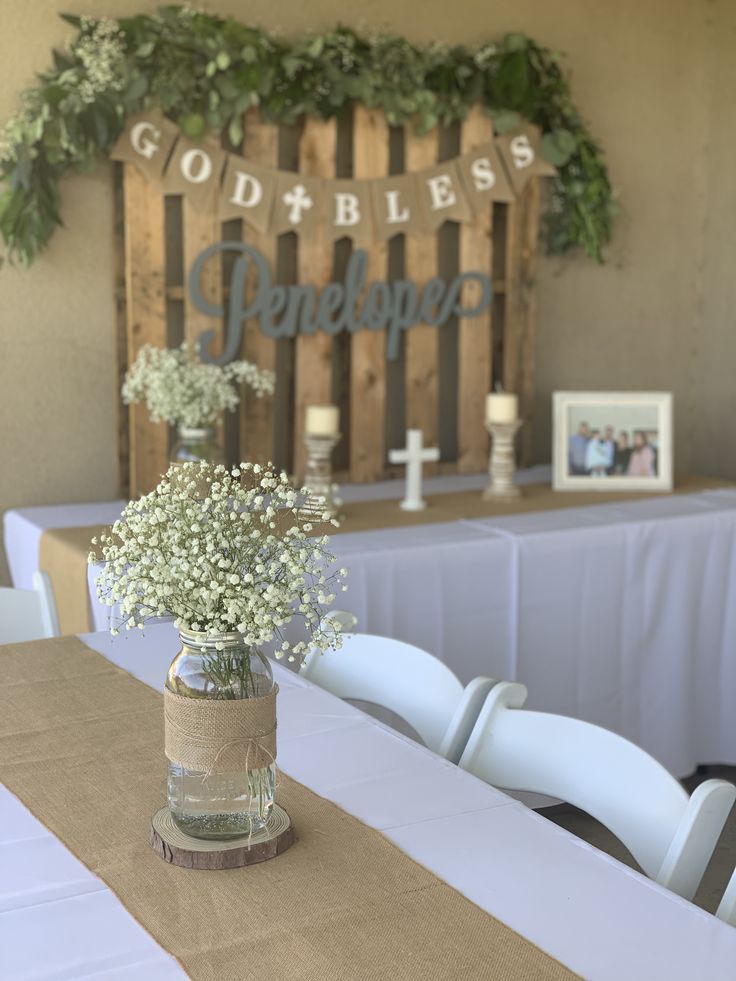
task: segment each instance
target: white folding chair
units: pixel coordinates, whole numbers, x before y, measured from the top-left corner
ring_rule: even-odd
[[[493,679],[478,677],[465,688],[449,668],[428,652],[407,643],[375,635],[343,633],[342,648],[323,653],[311,651],[300,666],[302,676],[341,698],[369,702],[389,710],[402,718],[413,728],[427,747],[452,762],[457,763],[488,692],[494,683]],[[355,617],[334,611],[328,618],[339,621],[343,631],[354,627]]]
[[[562,716],[521,710],[527,698],[526,686],[515,683],[497,683],[482,708],[459,765],[492,785],[511,790],[536,792],[565,800],[593,816],[612,831],[622,842],[648,876],[686,899],[691,899],[697,889],[736,796],[736,787],[723,780],[707,780],[689,797],[677,780],[646,752],[624,738],[592,724]]]
[[[14,643],[59,636],[60,631],[57,613],[50,579],[46,573],[37,571],[33,576],[33,590],[0,588],[0,644]]]

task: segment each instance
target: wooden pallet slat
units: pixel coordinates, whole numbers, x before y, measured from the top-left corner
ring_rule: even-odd
[[[240,442],[241,459],[262,464],[272,461],[274,454],[274,414],[273,399],[270,395],[258,398],[250,388],[246,388],[241,409]],[[247,160],[262,166],[276,167],[278,163],[278,127],[274,124],[262,122],[257,109],[252,109],[245,115],[244,128],[243,155]],[[275,371],[276,365],[276,342],[262,333],[257,320],[248,320],[244,326],[242,357],[253,362],[261,369]],[[270,268],[275,270],[277,259],[277,239],[264,234],[244,223],[243,239],[261,252]],[[254,285],[252,279],[246,284],[250,293]]]
[[[116,351],[116,373],[117,389],[120,393],[129,365],[127,340],[125,222],[123,179],[123,164],[119,162],[113,166],[114,223],[115,315]],[[119,397],[116,402],[118,460],[118,485],[120,497],[128,498],[130,489],[130,433],[128,408]]]
[[[460,319],[458,330],[458,454],[457,467],[459,472],[477,472],[486,468],[488,461],[488,436],[484,428],[485,396],[491,387],[492,367],[492,314],[490,309],[477,317]],[[485,212],[478,214],[473,222],[460,224],[459,265],[461,270],[479,270],[491,276],[493,243],[492,232],[492,204],[489,203]],[[473,107],[461,128],[461,153],[492,140],[492,123],[487,114],[479,107]],[[466,304],[476,298],[466,296]]]
[[[123,207],[125,222],[125,264],[127,361],[130,365],[146,342],[161,348],[166,346],[165,244],[164,198],[158,186],[144,177],[132,164],[125,164],[123,178]],[[168,463],[169,436],[166,424],[151,422],[147,408],[143,403],[129,407],[130,462],[130,493],[132,497],[149,492],[158,482]]]
[[[351,339],[350,479],[357,482],[377,481],[384,475],[386,458],[385,435],[386,389],[386,337],[384,332],[377,332],[364,329],[354,334]],[[382,110],[356,106],[354,111],[353,148],[353,167],[355,179],[376,178],[389,175],[389,128]],[[366,283],[386,279],[388,274],[388,242],[377,242],[367,249],[367,264]]]
[[[535,178],[529,181],[518,200],[508,206],[506,246],[506,273],[505,316],[503,340],[503,376],[505,389],[519,394],[520,414],[525,422],[520,434],[520,465],[528,465],[531,461],[534,370],[534,275],[538,248],[540,191],[539,180]]]
[[[406,332],[406,361],[405,384],[406,418],[407,428],[422,429],[424,446],[437,446],[439,436],[439,411],[438,332],[435,326],[418,324]],[[405,243],[405,277],[421,285],[437,274],[438,252],[437,234],[407,235]],[[405,168],[407,172],[415,172],[437,163],[439,144],[437,128],[425,135],[418,137],[408,125],[405,137]],[[439,471],[437,463],[424,464],[425,474],[430,475]]]
[[[182,201],[182,251],[185,276],[200,253],[206,248],[220,241],[222,227],[216,212],[198,210],[183,196]],[[218,357],[222,351],[224,331],[224,323],[201,313],[191,301],[189,290],[184,291],[184,339],[190,344],[195,357],[197,352],[196,343],[202,333],[214,331],[215,336],[208,347],[208,357]],[[201,297],[210,302],[222,304],[223,285],[222,278],[222,260],[220,254],[211,257],[203,268],[200,280]],[[215,427],[216,439],[219,446],[224,446],[224,419],[218,421]]]
[[[294,470],[298,481],[304,478],[306,463],[306,449],[304,443],[304,422],[307,405],[331,403],[332,383],[332,337],[321,330],[310,335],[298,334],[296,341],[295,405],[294,432]],[[337,140],[337,128],[335,120],[308,118],[305,122],[299,145],[299,172],[304,175],[322,178],[334,176]],[[320,222],[320,226],[313,235],[301,237],[298,243],[298,278],[300,283],[313,285],[318,292],[331,281],[333,269],[334,247],[326,233],[324,224]]]
[[[196,259],[204,249],[222,240],[221,224],[216,214],[195,209],[184,196],[182,202],[182,226],[184,271],[186,275]],[[194,347],[202,332],[214,330],[216,336],[214,341],[208,349],[209,356],[218,356],[222,351],[223,323],[200,312],[191,301],[188,289],[184,290],[184,337]],[[201,294],[205,300],[215,303],[222,303],[222,280],[221,257],[216,255],[210,258],[203,268],[200,283]]]

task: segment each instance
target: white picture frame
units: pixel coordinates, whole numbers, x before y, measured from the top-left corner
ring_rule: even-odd
[[[671,491],[673,484],[673,437],[672,392],[600,392],[557,391],[553,395],[553,489],[559,491],[595,491],[608,493],[618,491]]]

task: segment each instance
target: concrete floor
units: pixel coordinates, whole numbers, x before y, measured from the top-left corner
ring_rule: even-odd
[[[694,900],[696,904],[711,912],[715,912],[736,863],[736,806],[734,806]],[[540,814],[584,840],[633,868],[639,867],[625,848],[605,827],[585,813],[567,804],[540,809]],[[682,782],[690,794],[701,781],[712,778],[721,778],[736,784],[736,767],[710,766],[705,773],[699,773]]]

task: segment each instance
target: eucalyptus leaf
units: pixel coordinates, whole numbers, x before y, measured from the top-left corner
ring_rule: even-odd
[[[504,39],[504,45],[507,51],[518,52],[526,50],[529,43],[527,38],[523,34],[517,33],[508,33]]]
[[[203,115],[197,113],[193,113],[179,117],[179,125],[183,133],[190,138],[194,140],[198,140],[202,138],[206,131],[206,121]]]
[[[240,116],[234,116],[230,121],[228,128],[228,137],[233,146],[239,146],[244,136],[242,122]]]
[[[565,165],[569,160],[576,148],[576,141],[574,135],[566,130],[558,130],[552,133],[545,134],[542,139],[541,148],[541,153],[543,157],[551,163],[558,167]]]
[[[520,113],[503,110],[490,110],[494,125],[494,129],[497,134],[501,135],[516,127],[520,124],[521,120]]]
[[[144,75],[139,74],[131,80],[125,92],[126,99],[131,102],[140,99],[146,92],[148,88],[148,80]]]

